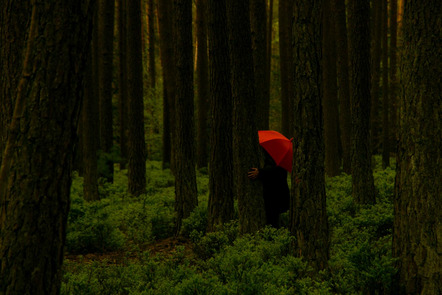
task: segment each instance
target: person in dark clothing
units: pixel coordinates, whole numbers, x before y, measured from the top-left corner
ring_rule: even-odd
[[[263,193],[267,224],[271,225],[277,229],[279,226],[279,214],[286,212],[289,208],[289,189],[287,181],[287,172],[284,168],[277,166],[269,154],[263,149],[265,157],[264,167],[260,168],[251,168],[248,174],[249,179],[259,179],[263,185]]]

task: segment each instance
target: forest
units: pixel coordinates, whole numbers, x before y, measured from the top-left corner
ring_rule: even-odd
[[[32,0],[28,1],[0,0],[0,295],[175,294],[400,294],[442,295],[442,97],[442,1],[436,0]]]

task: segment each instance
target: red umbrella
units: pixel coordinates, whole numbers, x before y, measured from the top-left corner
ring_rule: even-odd
[[[279,166],[291,173],[292,169],[293,149],[292,141],[280,133],[276,131],[270,130],[260,130],[258,132],[260,145],[265,149],[275,162],[277,166]]]

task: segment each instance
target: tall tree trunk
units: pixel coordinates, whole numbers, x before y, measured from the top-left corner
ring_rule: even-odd
[[[2,16],[0,20],[0,26],[12,35],[0,35],[2,45],[14,40],[20,44],[26,44],[24,50],[10,51],[5,48],[2,54],[7,53],[11,60],[25,59],[16,63],[22,67],[20,77],[13,69],[10,77],[17,80],[12,85],[16,87],[14,101],[15,105],[2,158],[0,170],[0,294],[58,294],[62,277],[62,264],[69,204],[72,162],[81,102],[83,77],[91,36],[91,3],[87,1],[26,1],[27,5],[15,5],[13,1],[1,0],[0,4]],[[24,28],[25,33],[14,29],[18,27]],[[9,18],[17,20],[11,23],[7,21]],[[18,21],[28,26],[18,25]]]
[[[292,176],[291,204],[290,217],[291,232],[296,238],[294,250],[295,255],[304,257],[315,270],[327,268],[329,256],[329,229],[326,208],[325,180],[324,169],[324,150],[322,102],[321,68],[322,8],[322,0],[303,0],[295,1],[293,23],[293,62],[295,71],[294,88],[295,97],[293,110],[295,118],[294,123],[294,160]]]
[[[293,119],[291,110],[292,108],[291,103],[293,95],[293,70],[292,61],[292,47],[290,43],[292,29],[291,16],[293,8],[293,1],[279,1],[279,32],[280,54],[281,91],[281,105],[282,109],[281,120],[281,127],[282,133],[290,138],[292,134],[291,124]]]
[[[158,19],[160,35],[160,51],[163,76],[163,168],[170,166],[173,173],[175,170],[175,150],[176,146],[175,139],[175,78],[173,46],[173,33],[172,16],[169,11],[172,11],[172,0],[162,0],[158,2]]]
[[[266,71],[267,67],[266,60],[266,51],[267,47],[266,38],[266,21],[262,21],[266,19],[266,0],[250,0],[250,19],[252,42],[252,46],[255,80],[257,112],[257,126],[258,130],[263,130],[268,129],[269,124],[267,115],[268,111],[267,103],[269,95],[266,84]]]
[[[387,0],[383,0],[382,3],[383,7],[382,8],[382,66],[382,115],[382,166],[384,169],[390,165],[390,138],[389,113],[390,109],[389,96],[389,83],[388,79],[389,73],[388,61],[389,57],[388,56],[389,52],[388,47],[388,5]]]
[[[238,204],[240,228],[240,233],[250,233],[256,231],[264,226],[266,218],[265,216],[262,186],[259,181],[250,181],[247,176],[250,167],[259,167],[260,152],[258,138],[256,118],[257,105],[255,94],[255,89],[252,52],[252,46],[250,26],[249,1],[245,1],[227,0],[227,23],[230,53],[232,90],[234,105],[233,110],[233,148],[234,170],[234,179],[235,193],[238,199]]]
[[[142,50],[141,37],[141,5],[140,0],[126,0],[126,7],[127,41],[126,48],[128,100],[128,190],[130,194],[137,196],[145,192],[146,186],[146,150],[144,128],[143,84]]]
[[[196,28],[198,52],[197,65],[197,83],[198,87],[197,91],[198,97],[198,117],[197,150],[197,167],[200,168],[207,167],[208,159],[208,133],[207,126],[208,104],[209,89],[208,72],[207,40],[207,34],[206,13],[207,15],[206,4],[207,0],[198,0],[197,5]]]
[[[98,187],[97,153],[99,145],[99,138],[96,136],[99,132],[99,104],[98,97],[94,95],[94,88],[92,85],[93,81],[92,74],[92,46],[90,46],[85,74],[84,91],[84,95],[82,111],[82,118],[80,119],[83,123],[82,133],[80,134],[83,138],[83,155],[84,179],[83,192],[84,190],[84,199],[88,201],[99,200]]]
[[[382,53],[381,49],[382,39],[382,1],[386,0],[373,0],[373,5],[371,17],[371,56],[371,105],[370,120],[371,142],[371,147],[372,153],[376,154],[380,152],[380,108],[379,104],[380,92],[380,65]]]
[[[153,89],[155,89],[156,85],[156,78],[155,55],[155,30],[154,26],[155,22],[155,9],[154,0],[148,0],[148,25],[149,47],[148,51],[149,55],[149,72],[150,84],[149,86]]]
[[[339,154],[339,119],[337,93],[337,70],[336,59],[335,30],[332,22],[331,5],[331,0],[324,0],[323,27],[322,47],[323,63],[322,71],[323,85],[323,98],[324,130],[325,152],[325,170],[328,176],[335,176],[340,174],[340,168],[341,158]]]
[[[271,67],[272,51],[273,29],[273,10],[274,2],[273,0],[269,0],[269,4],[267,18],[267,29],[266,44],[267,42],[266,49],[266,66],[265,75],[266,73],[265,82],[265,92],[264,99],[265,99],[263,108],[265,109],[263,120],[267,125],[263,126],[265,130],[269,129],[270,109],[270,100],[271,78]]]
[[[335,30],[336,34],[335,39],[337,54],[337,72],[338,86],[339,108],[339,121],[342,149],[342,153],[343,171],[349,175],[351,172],[351,159],[350,155],[351,139],[351,123],[350,100],[349,67],[347,34],[346,13],[345,0],[331,0],[332,10],[332,20],[335,24]]]
[[[390,55],[389,53],[390,61],[390,72],[389,70],[390,86],[389,96],[390,104],[390,118],[391,118],[390,122],[391,130],[390,134],[391,138],[390,145],[393,153],[396,149],[397,141],[397,87],[398,87],[396,79],[397,69],[397,39],[398,29],[397,31],[398,23],[397,24],[398,11],[397,0],[390,1],[390,11]]]
[[[114,22],[115,0],[103,0],[98,2],[98,75],[98,90],[100,113],[100,148],[105,153],[110,153],[113,145],[112,101],[113,57],[113,42]],[[112,158],[108,156],[106,159],[106,171],[104,175],[109,182],[113,182],[113,162]]]
[[[195,164],[196,164],[195,155],[194,106],[193,61],[192,38],[192,0],[174,0],[173,7],[173,29],[175,33],[174,48],[174,52],[177,71],[176,82],[176,97],[175,101],[176,117],[176,158],[175,191],[176,231],[178,234],[181,227],[182,219],[187,218],[193,210],[198,205]]]
[[[368,0],[352,1],[349,7],[349,47],[351,71],[351,90],[352,146],[351,154],[352,164],[352,194],[356,202],[362,204],[375,203],[375,193],[371,162],[371,157],[369,131],[370,107],[370,26],[369,18],[370,12],[370,4]]]
[[[228,53],[228,43],[226,27],[227,25],[225,0],[208,0],[207,4],[209,50],[210,103],[211,117],[210,150],[209,175],[209,192],[208,215],[208,231],[213,231],[234,218],[233,165],[232,140],[232,120],[233,104],[230,80],[230,62]]]
[[[119,69],[118,73],[119,93],[119,114],[120,128],[119,132],[120,138],[120,152],[121,154],[120,169],[126,169],[128,154],[127,142],[128,124],[128,108],[127,103],[128,99],[127,76],[127,60],[126,56],[127,44],[126,14],[126,0],[118,0],[117,4],[118,6],[118,33],[119,55]]]
[[[442,146],[440,140],[442,136],[441,114],[442,106],[441,88],[442,76],[440,64],[442,59],[441,33],[442,7],[440,1],[435,0],[405,1],[403,20],[403,49],[401,59],[401,79],[402,91],[399,103],[400,115],[399,138],[394,204],[393,257],[398,259],[397,264],[398,270],[393,287],[397,294],[442,294],[442,201],[441,194],[442,190],[441,173]]]

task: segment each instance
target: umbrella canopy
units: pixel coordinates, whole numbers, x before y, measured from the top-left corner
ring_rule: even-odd
[[[280,133],[276,131],[270,130],[260,130],[258,132],[260,145],[265,149],[275,162],[277,166],[279,166],[291,173],[292,169],[293,149],[292,141]]]

